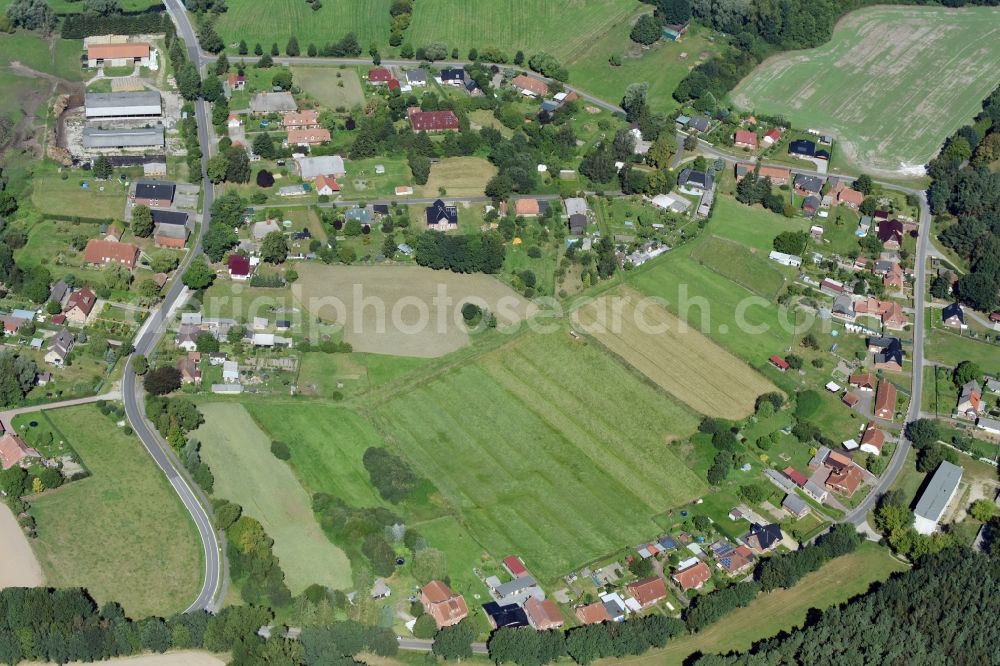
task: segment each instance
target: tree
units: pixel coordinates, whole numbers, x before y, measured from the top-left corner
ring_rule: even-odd
[[[152,395],[165,395],[174,391],[180,388],[182,382],[180,373],[175,367],[168,365],[164,365],[156,368],[146,373],[143,383],[145,390]]]
[[[238,55],[248,55],[248,46],[245,40],[240,40],[238,47]]]
[[[145,375],[149,368],[147,360],[145,356],[137,354],[133,358],[131,367],[135,374],[140,376]]]
[[[280,51],[276,42],[273,42],[271,47],[270,50],[270,54],[272,57],[276,57],[280,55]]]
[[[477,632],[470,619],[466,618],[457,624],[443,628],[436,633],[432,649],[433,653],[439,657],[452,660],[467,659],[473,657],[472,644]]]
[[[102,270],[102,276],[107,289],[115,291],[124,291],[128,290],[133,278],[132,272],[125,266],[114,264],[109,264]]]
[[[860,212],[864,215],[873,216],[878,206],[877,198],[868,195],[862,202],[859,208]]]
[[[207,20],[203,22],[199,30],[198,39],[200,46],[206,51],[213,53],[218,53],[224,50],[225,45],[222,39],[215,29],[212,21]]]
[[[226,180],[226,177],[229,170],[229,162],[224,154],[216,154],[209,158],[207,165],[207,176],[212,183],[220,183]]]
[[[268,54],[263,54],[255,64],[254,67],[258,69],[267,69],[273,67],[273,58]]]
[[[995,503],[988,499],[977,499],[972,505],[969,512],[972,517],[980,522],[987,523],[996,515],[997,509]]]
[[[39,30],[47,33],[55,28],[57,20],[56,15],[44,0],[14,0],[7,6],[6,15],[12,26],[23,28],[27,30]]]
[[[622,99],[621,104],[626,113],[626,118],[629,122],[633,122],[637,120],[646,106],[646,101],[649,87],[648,83],[642,82],[629,84]]]
[[[210,75],[203,81],[201,90],[202,98],[209,102],[214,102],[221,98],[224,94],[223,86],[221,81],[218,76]]]
[[[416,184],[421,185],[425,185],[428,181],[431,170],[431,160],[426,156],[411,152],[408,157],[408,163],[413,177]]]
[[[793,255],[800,255],[803,251],[809,238],[809,234],[804,231],[792,232],[794,231],[787,231],[781,233],[776,236],[773,242],[773,247],[775,251]]]
[[[122,10],[120,3],[116,0],[84,0],[84,13],[99,16],[108,16],[114,14],[120,14]]]
[[[140,204],[133,207],[132,212],[132,231],[136,236],[144,238],[151,236],[154,230],[154,224],[150,207]]]
[[[263,49],[260,43],[259,42],[255,44],[254,50],[254,54],[258,56],[262,56],[264,53]]]
[[[272,77],[272,86],[285,90],[289,90],[292,88],[293,80],[292,72],[286,68],[282,68],[277,70]]]
[[[19,403],[33,386],[37,372],[37,367],[31,359],[25,356],[18,355],[8,351],[0,352],[0,407],[5,407]]]
[[[198,98],[201,90],[201,79],[197,68],[191,61],[185,61],[181,67],[177,76],[178,89],[185,100],[194,100]]]
[[[1000,278],[984,271],[980,271],[977,264],[973,272],[963,275],[956,284],[956,294],[961,301],[981,311],[990,312],[997,308],[1000,291]]]
[[[659,21],[651,14],[644,14],[635,24],[629,36],[634,42],[645,45],[650,45],[661,39],[661,26]]]
[[[287,56],[292,57],[296,57],[300,55],[300,51],[299,44],[297,39],[293,34],[289,39],[286,45],[285,52]]]
[[[289,460],[291,457],[291,452],[287,443],[279,440],[271,441],[270,449],[272,454],[277,458],[281,460]]]
[[[424,584],[433,580],[440,580],[446,578],[449,574],[447,555],[443,552],[434,548],[424,548],[414,553],[412,560],[411,571],[414,577],[419,583]]]
[[[432,639],[437,631],[437,626],[434,617],[426,613],[424,613],[417,617],[413,630],[413,634],[416,638],[425,640]]]
[[[948,299],[951,295],[951,283],[946,277],[940,276],[935,276],[931,282],[930,291],[931,295],[935,298],[942,299]]]
[[[691,19],[692,15],[692,8],[689,0],[656,0],[656,6],[666,23],[683,25]]]
[[[979,381],[983,375],[981,368],[975,363],[971,361],[965,360],[959,363],[955,368],[953,372],[953,383],[959,389],[966,384],[972,381]]]
[[[284,262],[287,258],[289,250],[287,240],[283,233],[276,231],[267,234],[262,241],[260,253],[263,261],[273,264],[279,264]]]
[[[241,146],[231,146],[225,153],[225,157],[228,163],[228,167],[226,176],[226,180],[230,182],[241,183],[246,183],[250,181],[252,171],[247,153]]]
[[[866,174],[862,174],[853,182],[853,189],[866,196],[872,194],[874,187],[874,183],[871,177]]]
[[[275,156],[275,148],[273,140],[268,132],[264,132],[255,136],[252,145],[253,153],[265,159],[273,159]]]
[[[203,290],[209,287],[213,283],[216,276],[215,272],[202,258],[196,258],[189,266],[182,276],[182,281],[189,289],[196,290]]]
[[[228,58],[224,52],[220,53],[217,59],[215,67],[215,72],[218,77],[228,72],[230,68],[230,64]]]
[[[95,160],[93,164],[92,170],[94,177],[103,180],[109,179],[113,174],[113,168],[110,159],[104,155],[100,155]]]

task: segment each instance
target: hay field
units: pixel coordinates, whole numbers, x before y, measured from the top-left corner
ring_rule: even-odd
[[[785,278],[775,264],[768,259],[765,253],[755,249],[750,249],[738,242],[712,235],[706,238],[695,247],[690,254],[691,258],[739,285],[769,300],[773,300],[784,286]]]
[[[429,479],[462,515],[466,527],[495,557],[517,552],[532,563],[532,572],[548,581],[597,558],[657,534],[653,516],[696,498],[706,485],[676,457],[669,442],[694,430],[696,416],[646,383],[596,347],[570,338],[565,328],[549,334],[527,334],[469,364],[399,391],[394,398],[372,410],[372,418],[391,444]]]
[[[735,104],[764,113],[783,115],[796,126],[828,130],[839,140],[838,151],[854,166],[889,175],[921,175],[923,165],[937,153],[943,139],[978,113],[982,99],[1000,83],[1000,9],[983,7],[960,9],[901,7],[874,7],[852,13],[839,23],[830,42],[820,48],[776,56],[755,69],[731,94]]]
[[[440,188],[444,188],[448,196],[473,196],[482,195],[486,185],[497,172],[497,168],[482,157],[453,157],[442,159],[440,162],[433,164],[428,182],[424,185],[414,187],[415,197],[438,197]]]
[[[690,407],[702,413],[735,420],[746,416],[753,411],[756,398],[763,393],[778,390],[773,384],[742,361],[716,344],[656,303],[650,302],[642,303],[645,297],[633,289],[623,288],[614,293],[591,302],[573,313],[575,323],[615,354],[626,361],[662,388]],[[602,314],[612,313],[613,301],[618,301],[622,315],[615,326],[609,319],[602,323]]]
[[[470,300],[480,300],[496,315],[501,328],[522,321],[534,312],[535,307],[508,287],[490,276],[479,274],[465,275],[413,266],[329,266],[307,263],[297,266],[300,278],[292,287],[293,295],[311,315],[343,326],[344,340],[352,344],[355,351],[418,357],[437,357],[459,349],[469,342],[469,333],[461,317],[461,305]],[[440,293],[450,301],[437,300]]]
[[[215,476],[214,496],[240,503],[246,514],[260,521],[268,535],[274,540],[274,552],[278,557],[293,596],[315,582],[336,589],[345,589],[351,585],[351,565],[345,553],[328,540],[313,515],[310,497],[299,483],[290,466],[276,458],[270,451],[270,438],[257,425],[243,406],[236,403],[204,403],[199,405],[206,422],[192,435],[203,443],[203,457]]]
[[[339,68],[308,66],[296,66],[291,68],[295,83],[307,94],[323,106],[333,109],[340,107],[348,109],[364,104],[365,98],[358,73],[354,68]]]

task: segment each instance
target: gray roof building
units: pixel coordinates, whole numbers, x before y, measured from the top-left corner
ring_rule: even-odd
[[[345,163],[343,158],[338,155],[333,155],[329,156],[307,157],[300,157],[295,159],[295,163],[296,169],[304,180],[311,180],[321,175],[325,175],[337,177],[342,176],[346,173]]]
[[[796,494],[790,493],[783,499],[782,506],[791,513],[796,516],[802,516],[809,512],[809,505],[805,500]]]
[[[86,93],[85,98],[86,117],[90,119],[131,117],[154,117],[162,115],[160,92],[154,91],[97,93]]]
[[[256,114],[283,113],[297,110],[297,105],[294,98],[290,92],[259,92],[251,99],[250,108],[251,113]]]
[[[157,147],[162,148],[164,144],[164,130],[162,126],[132,129],[111,129],[83,128],[83,144],[85,148],[92,149],[136,148]]]
[[[787,493],[794,493],[796,486],[792,480],[777,470],[769,468],[769,469],[764,470],[764,474],[776,485]]]
[[[405,76],[408,83],[413,84],[425,84],[427,80],[427,71],[423,69],[414,69],[405,71]]]
[[[704,190],[711,190],[714,185],[714,178],[712,174],[708,172],[697,171],[690,169],[683,169],[678,178],[678,184],[683,187],[686,186],[698,188]]]
[[[963,468],[946,461],[942,461],[922,495],[914,510],[914,526],[917,532],[926,535],[931,534],[938,529],[938,523],[957,490],[963,474]]]
[[[822,189],[824,182],[822,177],[802,174],[797,174],[794,179],[794,186],[806,192],[819,193]]]

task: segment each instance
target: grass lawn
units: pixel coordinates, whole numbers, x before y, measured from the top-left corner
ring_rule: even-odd
[[[975,339],[947,330],[935,327],[928,332],[926,348],[927,357],[931,360],[953,366],[958,365],[961,361],[968,360],[977,363],[985,373],[993,375],[1000,371],[1000,345],[985,342],[980,339]],[[941,320],[934,310],[936,320]]]
[[[816,49],[788,53],[770,59],[751,74],[731,94],[736,104],[763,113],[781,114],[797,126],[830,130],[838,141],[837,149],[848,163],[903,174],[925,164],[937,151],[943,139],[980,111],[980,102],[1000,81],[1000,45],[994,30],[1000,15],[996,8],[972,8],[960,11],[945,8],[873,7],[853,13],[839,23],[831,41]]]
[[[331,109],[342,107],[347,110],[364,104],[365,98],[360,79],[356,70],[352,68],[343,69],[327,67],[296,66],[291,68],[295,82],[305,93],[313,98],[320,104]]]
[[[650,302],[632,289],[624,289],[608,297],[592,301],[575,313],[574,321],[583,331],[593,335],[614,354],[622,358],[678,399],[699,412],[736,420],[753,412],[756,397],[764,393],[777,391],[777,387],[737,358],[660,306]],[[612,318],[616,307],[620,307],[621,315],[617,320]]]
[[[125,186],[116,180],[100,181],[90,178],[81,178],[79,173],[72,173],[65,181],[58,173],[34,175],[31,201],[44,214],[48,214],[109,219],[123,219],[127,190]],[[83,182],[88,185],[85,190],[82,186]]]
[[[293,594],[298,594],[313,582],[343,590],[351,585],[351,565],[343,551],[329,541],[314,518],[309,494],[303,489],[290,466],[274,457],[270,451],[270,438],[256,424],[249,413],[241,405],[233,403],[205,403],[198,406],[205,415],[206,421],[193,436],[203,441],[203,457],[215,476],[214,495],[239,503],[247,514],[260,521],[274,542],[274,552],[280,559],[287,583]]]
[[[130,616],[164,615],[184,610],[196,596],[201,579],[200,548],[191,519],[167,481],[136,438],[126,436],[94,406],[84,406],[46,412],[45,416],[60,431],[80,456],[92,476],[31,499],[32,513],[37,520],[39,537],[33,543],[49,584],[56,587],[82,586],[88,588],[100,604],[111,600],[121,602]]]
[[[706,238],[693,249],[690,256],[700,264],[728,278],[737,284],[769,300],[775,299],[785,284],[785,277],[774,262],[770,261],[763,251],[749,249],[741,243],[712,235]]]
[[[735,611],[700,633],[672,640],[665,649],[651,651],[639,657],[619,659],[613,663],[635,666],[678,664],[684,663],[686,657],[697,652],[709,654],[748,649],[753,642],[801,625],[812,608],[825,609],[866,591],[871,583],[885,580],[894,573],[905,570],[906,566],[893,558],[886,548],[866,542],[856,552],[831,560],[819,570],[803,577],[794,587],[761,595],[747,607]]]
[[[929,367],[924,370],[923,377],[923,402],[922,409],[936,416],[949,417],[958,403],[959,391],[955,386],[952,377],[952,368]]]
[[[609,552],[652,535],[658,530],[651,517],[697,496],[706,486],[677,460],[668,445],[671,439],[692,432],[696,418],[590,345],[572,341],[563,330],[546,335],[527,335],[465,366],[399,391],[394,398],[373,410],[374,421],[387,438],[422,474],[431,479],[462,515],[473,536],[496,556],[517,552],[530,560],[535,574],[548,581]],[[579,380],[583,376],[602,377],[600,390]],[[608,409],[605,396],[618,396],[614,409]]]
[[[302,395],[313,395],[328,399],[334,399],[338,393],[347,398],[360,397],[366,395],[376,388],[427,363],[427,359],[355,352],[350,354],[329,354],[313,352],[301,355],[300,370],[297,384]]]
[[[441,159],[438,163],[433,164],[428,181],[424,186],[414,186],[414,197],[434,197],[439,196],[441,187],[445,190],[448,196],[474,196],[483,194],[486,184],[497,172],[497,168],[483,158],[477,157],[453,157]]]
[[[803,219],[789,218],[771,212],[759,206],[747,206],[728,196],[722,196],[716,198],[711,220],[711,232],[715,235],[729,239],[747,247],[761,251],[765,257],[773,248],[772,242],[775,236],[786,231],[803,231],[808,229],[808,225]]]

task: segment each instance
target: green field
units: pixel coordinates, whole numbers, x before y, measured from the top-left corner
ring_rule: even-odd
[[[33,185],[31,199],[36,208],[44,214],[87,217],[111,220],[122,219],[125,209],[127,190],[124,185],[116,181],[101,182],[91,178],[82,178],[75,173],[65,180],[55,173],[35,176],[32,180]],[[84,189],[81,183],[86,183],[88,187]]]
[[[356,70],[352,68],[339,69],[324,67],[297,67],[291,67],[295,82],[304,92],[312,97],[320,104],[331,109],[342,107],[348,110],[364,104],[365,98],[360,79]]]
[[[979,364],[983,371],[990,375],[1000,372],[1000,345],[985,342],[979,339],[970,338],[952,331],[939,328],[934,328],[928,332],[926,348],[928,359],[956,367],[962,360],[968,360]],[[933,310],[931,316],[940,321],[939,310]]]
[[[563,331],[549,334],[525,336],[473,363],[399,392],[394,399],[372,410],[376,423],[395,447],[452,502],[475,537],[498,558],[514,552],[530,557],[535,575],[549,580],[618,548],[656,535],[655,515],[696,497],[706,486],[678,461],[668,444],[671,439],[692,432],[696,418],[593,347],[572,341]],[[601,377],[600,386],[580,381],[583,376]]]
[[[855,552],[832,560],[817,571],[805,576],[793,587],[761,595],[747,607],[735,611],[698,634],[686,636],[671,641],[665,649],[651,651],[639,657],[614,660],[616,664],[628,664],[632,666],[662,666],[683,664],[687,656],[697,652],[709,654],[748,649],[753,642],[802,625],[810,609],[825,609],[865,592],[873,582],[886,580],[892,574],[907,569],[905,565],[893,558],[886,548],[866,542]]]
[[[88,588],[99,604],[113,600],[122,603],[129,616],[164,615],[184,610],[197,595],[202,573],[200,544],[189,516],[164,476],[135,437],[127,437],[93,405],[51,411],[44,413],[75,449],[92,476],[30,499],[40,536],[33,543],[48,584],[57,587],[81,586]]]
[[[250,415],[241,405],[233,403],[207,403],[200,406],[207,422],[192,435],[203,442],[203,458],[216,476],[213,495],[239,503],[247,514],[260,521],[268,535],[274,540],[274,551],[286,576],[285,580],[294,595],[314,583],[340,589],[351,586],[351,565],[345,553],[329,541],[315,520],[311,507],[310,497],[302,487],[290,467],[270,453],[270,438],[254,422]]]
[[[853,13],[841,21],[829,43],[810,51],[792,52],[769,59],[740,84],[731,95],[737,105],[763,113],[782,115],[799,128],[816,128],[832,132],[838,141],[837,151],[849,164],[899,175],[919,175],[920,169],[936,152],[944,139],[980,111],[980,102],[1000,81],[1000,42],[997,29],[1000,13],[996,8],[969,9],[874,7]]]
[[[703,240],[691,253],[691,258],[708,268],[728,278],[737,284],[769,300],[775,299],[785,283],[785,279],[775,263],[771,262],[763,252],[749,249],[743,244],[713,235]]]
[[[803,219],[787,218],[769,211],[759,206],[747,206],[728,196],[720,196],[716,198],[711,220],[711,232],[715,235],[730,239],[748,247],[761,251],[765,257],[773,248],[773,238],[784,231],[803,231],[808,229],[808,225]]]

